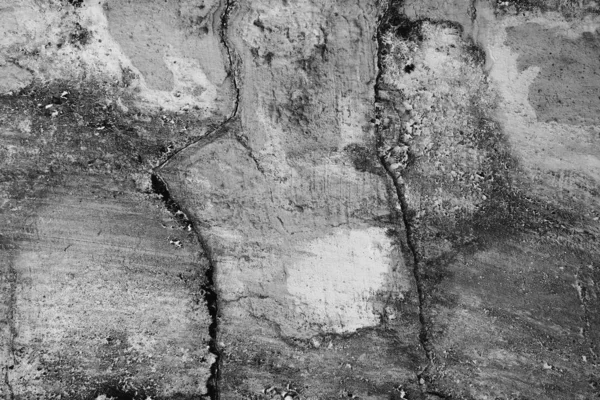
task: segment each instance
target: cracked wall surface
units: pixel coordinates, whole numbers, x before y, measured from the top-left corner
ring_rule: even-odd
[[[399,380],[415,387],[415,368],[421,357],[418,340],[418,324],[413,276],[404,263],[401,240],[393,233],[398,229],[395,200],[390,185],[374,151],[370,108],[374,98],[375,44],[371,38],[376,26],[377,8],[362,2],[348,9],[334,2],[327,4],[239,3],[232,11],[228,38],[237,57],[243,61],[236,72],[240,86],[239,119],[214,135],[180,152],[164,169],[174,195],[195,219],[210,250],[215,266],[220,319],[219,331],[222,350],[222,396],[234,398],[260,392],[265,381],[282,388],[289,380],[308,397],[333,396],[341,392],[372,391],[384,396]],[[382,343],[369,357],[380,358],[379,368],[369,371],[346,362],[364,355],[360,349],[374,340]],[[337,334],[352,334],[361,328],[377,328],[348,339],[357,349],[348,354],[339,353],[345,342],[337,343]],[[401,338],[394,344],[379,327],[382,321]],[[313,357],[301,356],[291,340],[306,348]],[[346,58],[349,51],[356,51],[365,58]],[[396,359],[385,354],[395,347]],[[316,365],[326,365],[325,374]]]
[[[221,123],[233,111],[232,86],[225,70],[219,34],[222,4],[209,5],[203,16],[202,38],[195,36],[196,25],[185,18],[187,5],[172,9],[158,31],[151,29],[155,3],[109,3],[23,2],[1,5],[3,23],[2,74],[2,141],[0,160],[2,167],[2,379],[0,397],[9,399],[58,398],[185,398],[210,397],[217,356],[211,347],[213,319],[207,296],[210,266],[192,227],[155,187],[151,175],[153,168]],[[158,84],[153,79],[163,78],[162,67],[172,73],[172,85]],[[122,37],[127,30],[141,37],[137,42]],[[136,58],[151,47],[154,59]]]
[[[0,395],[3,399],[314,399],[337,398],[386,399],[500,399],[595,398],[598,394],[598,295],[599,180],[598,71],[600,23],[597,2],[564,0],[455,1],[122,0],[0,1]]]

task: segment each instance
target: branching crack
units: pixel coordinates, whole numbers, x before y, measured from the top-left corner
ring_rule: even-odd
[[[164,167],[177,155],[203,142],[210,143],[213,136],[218,137],[222,135],[224,128],[231,124],[238,116],[239,112],[241,93],[238,74],[239,61],[232,46],[227,38],[227,32],[230,15],[235,4],[235,0],[225,0],[224,8],[220,18],[219,36],[221,44],[224,48],[229,68],[228,74],[231,78],[234,94],[234,100],[233,109],[230,115],[216,128],[199,138],[188,143],[184,146],[171,152],[167,158],[154,169],[159,170]],[[245,147],[245,145],[236,134],[236,139]]]
[[[208,394],[211,400],[216,400],[220,398],[219,386],[221,355],[221,351],[218,344],[219,324],[219,301],[215,279],[215,262],[211,254],[210,249],[202,235],[178,203],[171,196],[167,182],[160,176],[159,171],[165,166],[178,154],[196,145],[207,145],[223,135],[226,127],[238,117],[240,103],[240,89],[238,73],[239,61],[227,37],[227,33],[230,15],[235,4],[235,0],[225,0],[224,8],[220,18],[219,38],[225,52],[229,67],[228,74],[231,78],[235,95],[232,113],[221,125],[206,135],[171,153],[165,161],[156,167],[151,177],[152,190],[161,197],[166,209],[190,231],[194,233],[209,263],[203,287],[204,297],[211,320],[209,331],[210,340],[209,345],[209,350],[215,357],[215,361],[211,367],[211,375],[207,384]],[[258,169],[263,172],[257,159],[253,155],[249,146],[242,136],[236,135],[236,139],[248,150]]]

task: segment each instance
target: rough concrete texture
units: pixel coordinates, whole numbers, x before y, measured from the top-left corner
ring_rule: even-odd
[[[196,238],[177,217],[171,214],[143,177],[144,163],[149,162],[173,129],[150,116],[121,114],[105,104],[105,92],[98,97],[63,85],[43,91],[5,97],[2,101],[3,139],[2,175],[2,235],[3,373],[2,398],[94,398],[104,393],[113,395],[135,393],[167,398],[177,393],[189,396],[206,393],[206,383],[214,357],[208,349],[210,316],[203,299],[204,269]],[[52,103],[66,91],[70,93],[58,104]],[[150,135],[159,143],[149,143],[142,135]],[[60,114],[53,118],[55,108]]]
[[[248,0],[19,0],[0,4],[0,398],[17,399],[412,399],[589,399],[600,396],[598,367],[600,202],[600,8],[591,0],[426,1]]]
[[[596,48],[588,30],[596,30],[595,16],[569,20],[559,13],[511,15],[482,3],[475,3],[475,22],[465,27],[452,23],[398,21],[397,35],[384,35],[381,41],[390,52],[382,58],[383,73],[380,80],[382,150],[404,198],[420,278],[430,364],[425,374],[427,386],[449,398],[592,398],[597,395],[596,348],[597,344],[594,289],[598,256],[597,239],[598,138],[591,113],[560,106],[571,96],[568,90],[556,91],[549,114],[539,104],[540,88],[571,87],[570,78],[590,83],[592,92],[596,82],[582,74],[551,82],[539,70],[554,70],[553,58],[534,58],[542,53],[543,42],[533,45],[532,26],[547,26],[557,37],[545,36],[545,40],[562,41],[569,46],[554,46],[553,52],[588,52]],[[585,57],[572,57],[572,68],[588,69]],[[580,102],[594,102],[596,98],[576,88]],[[585,40],[591,44],[583,50],[571,44]],[[391,148],[399,140],[401,151]]]
[[[196,143],[172,159],[164,168],[173,195],[194,216],[211,253],[220,303],[220,341],[223,348],[222,377],[222,397],[231,399],[258,393],[268,384],[282,389],[289,381],[308,398],[335,396],[345,391],[358,395],[386,396],[395,385],[416,385],[414,369],[422,356],[418,339],[418,319],[414,278],[403,260],[394,199],[391,186],[375,154],[370,108],[374,98],[375,44],[366,31],[374,32],[377,9],[371,5],[305,4],[263,3],[254,2],[237,6],[231,13],[229,40],[236,57],[243,60],[238,67],[240,110],[239,120],[208,140]],[[352,360],[367,357],[365,350],[373,340],[382,344],[369,350],[369,357],[379,358],[377,370],[356,366]],[[341,353],[337,335],[372,327],[347,340],[354,348]],[[292,342],[313,349],[299,360]],[[249,340],[259,349],[248,352]],[[383,320],[388,330],[379,328]]]

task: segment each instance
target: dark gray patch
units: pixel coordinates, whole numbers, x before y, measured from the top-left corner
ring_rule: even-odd
[[[374,151],[364,146],[357,143],[353,143],[346,146],[344,150],[349,156],[355,169],[361,172],[367,172],[382,176],[386,174]]]
[[[79,47],[87,45],[90,41],[92,35],[90,31],[83,27],[79,23],[75,23],[75,26],[73,30],[69,35],[69,42],[74,45]]]
[[[508,28],[506,44],[519,53],[518,68],[522,71],[532,66],[541,68],[540,73],[529,88],[529,101],[535,110],[539,121],[544,122],[554,121],[559,123],[575,125],[581,124],[592,125],[600,123],[600,52],[600,34],[587,32],[577,39],[570,39],[560,35],[556,29],[548,29],[534,23],[529,23],[521,26]]]

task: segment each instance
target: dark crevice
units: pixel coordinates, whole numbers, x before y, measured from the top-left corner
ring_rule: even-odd
[[[404,226],[407,246],[411,254],[413,269],[413,274],[416,282],[416,286],[419,303],[419,317],[421,328],[419,338],[421,344],[426,354],[427,359],[431,363],[434,357],[433,351],[427,327],[427,320],[424,307],[425,297],[422,268],[422,264],[423,258],[418,249],[418,243],[415,237],[415,230],[413,222],[410,216],[411,214],[406,198],[406,185],[390,168],[389,164],[382,155],[380,161],[386,171],[391,178],[393,182],[401,209],[402,222]]]
[[[424,286],[421,279],[421,268],[422,256],[418,249],[417,241],[415,237],[413,224],[409,216],[410,212],[406,197],[406,190],[405,183],[390,168],[390,164],[383,155],[380,155],[380,162],[383,167],[391,178],[393,182],[398,200],[401,208],[402,220],[405,230],[406,238],[406,242],[410,252],[413,263],[413,272],[416,282],[419,305],[419,317],[421,325],[420,340],[423,347],[426,353],[427,358],[430,362],[433,356],[426,327],[426,319],[424,313]],[[384,70],[382,52],[384,46],[381,40],[387,24],[382,23],[384,20],[388,20],[395,16],[395,12],[392,7],[396,2],[392,0],[388,4],[378,24],[377,34],[378,48],[378,74],[375,87],[375,98],[379,98],[380,85],[383,81],[383,76]],[[378,145],[378,149],[383,147],[383,135],[381,126],[377,126],[376,130]],[[376,112],[376,120],[382,120],[381,109],[377,107]]]
[[[70,4],[75,7],[78,8],[82,6],[83,0],[67,0],[69,4]]]
[[[227,37],[227,32],[230,15],[235,4],[235,0],[226,0],[224,8],[220,18],[219,36],[222,47],[223,46],[229,67],[228,75],[231,79],[234,92],[234,102],[231,114],[219,126],[203,136],[193,141],[178,149],[173,150],[166,159],[154,169],[159,170],[169,163],[175,156],[212,136],[220,136],[225,128],[236,119],[239,113],[241,91],[240,90],[239,79],[237,70],[239,65],[239,61]],[[236,139],[239,140],[236,134]]]
[[[575,281],[574,287],[577,291],[580,302],[580,306],[583,313],[583,321],[585,326],[581,328],[581,333],[584,339],[588,342],[589,350],[593,357],[594,362],[598,359],[598,354],[597,347],[590,332],[592,328],[590,315],[593,315],[588,306],[588,287],[583,283],[583,279],[580,280],[580,276],[582,268],[580,265],[575,273],[574,277]]]
[[[220,40],[226,52],[229,66],[229,75],[232,80],[235,94],[235,101],[233,113],[231,118],[237,116],[239,110],[241,93],[241,87],[239,79],[238,72],[240,61],[227,37],[229,18],[235,4],[235,0],[227,0],[224,11],[221,18]],[[258,159],[254,154],[252,149],[248,142],[247,137],[241,134],[236,134],[235,137],[238,142],[247,150],[249,156],[253,161],[259,171],[264,174],[264,171],[260,164]]]
[[[211,254],[210,248],[197,228],[177,202],[173,198],[170,193],[167,182],[161,177],[158,171],[166,165],[178,154],[195,145],[207,145],[225,134],[227,126],[237,118],[240,105],[240,87],[238,74],[239,60],[227,37],[230,15],[235,4],[235,0],[225,0],[224,8],[220,18],[219,37],[225,53],[229,67],[228,75],[231,79],[234,92],[234,100],[233,109],[230,115],[221,125],[204,136],[171,153],[169,157],[156,168],[151,176],[152,190],[161,197],[166,209],[181,223],[190,231],[193,232],[208,262],[208,268],[205,274],[205,282],[202,288],[204,292],[204,299],[207,306],[211,321],[209,328],[209,351],[215,356],[215,360],[211,367],[211,374],[207,384],[208,395],[211,400],[218,400],[220,396],[219,388],[221,357],[221,351],[218,346],[219,324],[219,301],[215,279],[215,262]],[[238,142],[248,150],[250,156],[254,161],[258,169],[262,172],[262,168],[254,156],[245,138],[235,135]]]
[[[469,16],[470,16],[471,22],[472,23],[474,23],[476,21],[477,17],[477,10],[476,1],[478,0],[471,0],[467,11]]]
[[[151,177],[152,191],[160,197],[166,209],[181,223],[185,225],[188,231],[193,232],[201,247],[204,255],[208,261],[208,268],[205,274],[205,281],[202,286],[204,297],[210,317],[211,322],[209,328],[209,350],[215,357],[215,361],[211,367],[211,376],[207,384],[208,393],[211,400],[219,400],[219,394],[218,387],[220,359],[220,351],[218,347],[218,316],[219,310],[218,297],[215,282],[215,264],[210,252],[210,250],[202,236],[192,221],[188,219],[186,213],[172,197],[167,184],[157,173],[153,173]]]
[[[235,102],[231,117],[229,119],[236,117],[238,113],[240,102],[240,98],[241,94],[237,71],[238,65],[239,64],[238,59],[233,49],[233,47],[229,42],[227,35],[228,26],[230,15],[234,6],[235,2],[234,0],[226,0],[225,8],[221,16],[221,21],[219,34],[220,40],[225,50],[227,56],[229,68],[228,74],[232,81],[235,94]]]
[[[6,322],[8,329],[8,337],[6,345],[8,349],[7,351],[9,358],[3,362],[5,370],[4,377],[4,382],[9,396],[7,400],[11,400],[15,399],[9,372],[14,366],[14,342],[16,335],[15,320],[14,322],[16,302],[16,285],[17,281],[16,276],[16,271],[11,261],[9,261],[10,265],[8,269],[8,276],[6,277],[9,287],[8,289],[9,293],[7,308]]]
[[[258,159],[254,154],[252,149],[248,142],[248,140],[246,136],[242,135],[236,135],[236,139],[244,148],[247,152],[248,156],[252,159],[257,169],[260,173],[264,175],[264,170],[260,163]]]
[[[420,343],[425,353],[427,364],[423,370],[416,375],[419,380],[427,380],[430,376],[429,372],[434,367],[435,355],[428,327],[430,322],[426,312],[426,289],[424,279],[424,261],[423,256],[420,252],[415,223],[413,219],[414,211],[410,209],[406,194],[406,185],[402,175],[410,163],[410,149],[406,143],[396,143],[405,149],[405,157],[402,167],[393,169],[391,160],[385,146],[386,131],[382,125],[376,124],[376,131],[377,148],[380,162],[392,181],[401,210],[401,220],[404,227],[405,239],[412,265],[412,271],[415,281],[418,300],[418,310],[420,327],[419,338]],[[380,90],[385,90],[385,84],[383,78],[385,72],[384,59],[386,52],[386,47],[382,40],[383,35],[391,29],[399,36],[405,37],[412,36],[419,36],[420,28],[419,24],[411,21],[398,11],[402,1],[389,0],[378,21],[376,37],[378,46],[377,60],[378,72],[375,87],[375,98],[377,102],[375,109],[375,120],[380,121],[384,119],[383,112],[386,105],[393,110],[393,104],[386,104],[386,100],[381,99],[385,96],[380,96]],[[438,391],[428,391],[425,384],[422,389],[424,395],[434,395],[441,398],[451,398]]]

